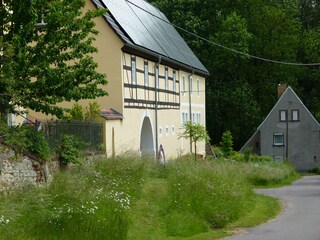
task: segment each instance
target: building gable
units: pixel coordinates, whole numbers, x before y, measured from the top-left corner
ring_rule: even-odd
[[[272,157],[276,160],[283,159],[287,159],[294,165],[297,170],[305,171],[314,167],[320,164],[320,154],[319,147],[320,141],[320,125],[293,90],[291,87],[288,87],[268,115],[260,125],[254,134],[242,148],[240,151],[244,151],[245,147],[251,147],[254,153]]]

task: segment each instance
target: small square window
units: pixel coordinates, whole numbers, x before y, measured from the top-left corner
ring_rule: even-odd
[[[166,126],[165,131],[166,136],[168,136],[169,132],[169,128],[170,127]]]
[[[175,135],[175,126],[173,126],[171,127],[172,135]]]
[[[279,115],[280,113],[280,121],[282,121],[282,122],[287,120],[287,111],[285,110],[280,110]]]
[[[284,157],[282,156],[274,156],[274,159],[276,162],[283,163],[284,159]]]
[[[299,110],[292,110],[291,115],[292,113],[292,121],[299,121]]]
[[[284,134],[282,133],[274,133],[273,136],[273,145],[276,146],[283,146],[284,144]]]

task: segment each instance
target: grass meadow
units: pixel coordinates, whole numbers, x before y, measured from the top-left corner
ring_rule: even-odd
[[[187,158],[170,161],[164,166],[152,160],[129,157],[120,157],[113,159],[101,159],[93,161],[86,160],[80,165],[76,165],[69,170],[57,173],[51,183],[43,187],[22,189],[8,196],[2,196],[0,200],[0,239],[6,240],[19,239],[65,239],[146,240],[176,240],[180,239],[191,240],[217,239],[231,234],[233,229],[255,225],[265,221],[277,214],[280,210],[279,202],[273,198],[257,195],[253,192],[253,188],[257,186],[261,187],[278,186],[289,183],[298,177],[292,167],[287,164],[275,163],[271,160],[251,161],[234,160],[221,158],[212,160],[195,161]]]

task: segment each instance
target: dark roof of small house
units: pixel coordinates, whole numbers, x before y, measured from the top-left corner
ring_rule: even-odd
[[[101,111],[101,116],[108,120],[121,120],[123,119],[123,115],[115,110],[111,108],[112,109],[105,109]]]
[[[155,57],[160,55],[163,61],[161,61],[175,64],[178,66],[205,76],[209,75],[208,71],[205,67],[195,55],[180,35],[161,11],[144,0],[92,0],[97,7],[107,8],[108,12],[105,16],[105,18],[109,24],[117,34],[125,43],[124,49],[129,49],[134,51],[147,53]]]

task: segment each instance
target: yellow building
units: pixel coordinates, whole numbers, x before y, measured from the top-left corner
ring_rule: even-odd
[[[94,44],[98,49],[98,53],[93,56],[99,66],[98,71],[106,74],[109,83],[105,88],[108,93],[106,97],[96,98],[102,109],[102,115],[105,120],[105,141],[106,153],[110,156],[114,154],[121,154],[131,150],[140,154],[149,154],[154,156],[159,149],[161,143],[167,158],[173,158],[181,154],[186,154],[190,152],[190,141],[185,139],[178,139],[178,135],[184,122],[190,120],[205,125],[205,78],[208,72],[167,19],[159,10],[144,0],[87,0],[86,9],[91,10],[97,8],[107,8],[108,12],[102,17],[95,19],[97,29],[99,33]],[[205,154],[205,143],[199,143],[198,154]],[[40,116],[34,116],[40,120]]]

